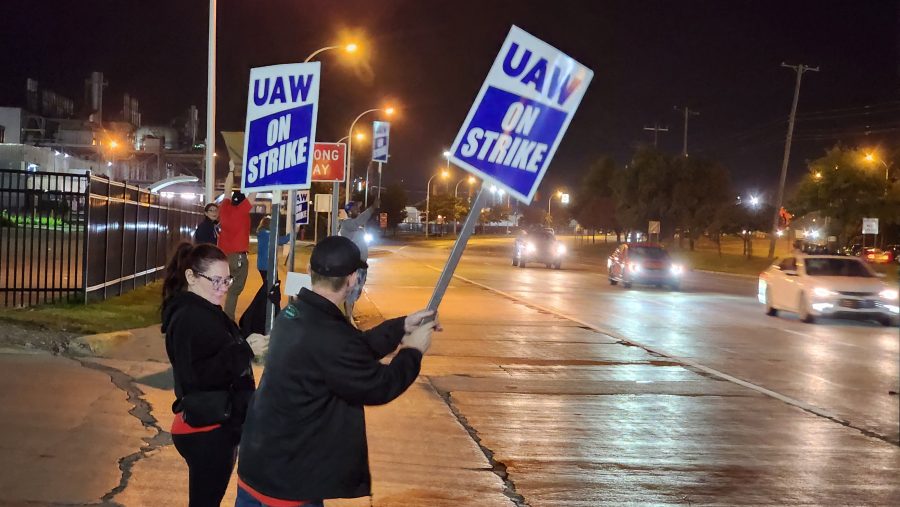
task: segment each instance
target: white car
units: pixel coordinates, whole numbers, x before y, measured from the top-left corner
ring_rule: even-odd
[[[883,282],[878,274],[858,258],[838,256],[816,255],[799,255],[783,259],[760,274],[758,285],[758,301],[765,305],[767,315],[776,316],[779,311],[795,312],[804,322],[811,323],[818,317],[857,318],[876,320],[885,325],[898,325],[898,290]]]

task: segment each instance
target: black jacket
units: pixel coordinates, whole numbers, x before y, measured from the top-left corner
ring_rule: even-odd
[[[351,326],[333,303],[306,289],[302,289],[296,301],[284,309],[276,319],[271,333],[266,368],[249,410],[241,442],[238,475],[252,488],[266,495],[285,500],[351,498],[370,495],[371,486],[363,405],[384,405],[399,396],[413,383],[419,372],[422,355],[418,350],[403,347],[387,366],[378,361],[397,348],[404,334],[404,318],[389,320],[367,332],[360,331]]]
[[[217,244],[218,231],[216,227],[217,222],[213,221],[207,217],[205,217],[198,225],[193,235],[194,243],[197,244],[207,243],[215,245]]]
[[[173,412],[180,412],[180,400],[186,394],[197,391],[210,391],[233,390],[232,405],[232,414],[229,425],[239,430],[243,422],[255,385],[251,364],[253,353],[249,345],[243,338],[239,329],[220,307],[193,293],[185,291],[172,296],[164,303],[162,315],[162,330],[166,338],[166,350],[173,369],[176,400],[173,406]]]

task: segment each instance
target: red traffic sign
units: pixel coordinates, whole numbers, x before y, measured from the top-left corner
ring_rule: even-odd
[[[316,142],[314,146],[312,176],[312,181],[323,182],[339,182],[345,180],[344,168],[345,169],[346,144],[342,143],[322,143]]]

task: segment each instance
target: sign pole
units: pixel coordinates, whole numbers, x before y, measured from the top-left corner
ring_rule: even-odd
[[[428,304],[427,309],[437,311],[438,308],[452,278],[454,272],[460,260],[467,243],[474,229],[488,196],[488,190],[482,186],[461,229],[460,234],[456,241]]]
[[[378,190],[377,195],[376,202],[380,204],[382,183],[382,162],[378,162]]]
[[[287,215],[287,222],[289,229],[290,240],[289,242],[290,248],[287,257],[287,269],[289,273],[295,271],[294,260],[294,253],[296,245],[297,228],[296,221],[297,191],[292,189],[289,193]],[[278,236],[272,236],[276,238]]]
[[[277,266],[277,241],[279,229],[280,214],[280,210],[282,198],[282,191],[273,191],[269,242],[268,247],[268,257],[266,265],[268,269],[266,285],[266,293],[271,290],[278,279]],[[266,298],[266,316],[265,335],[271,334],[270,333],[274,319],[274,304]]]
[[[338,206],[340,182],[334,182],[332,190],[332,203],[330,216],[329,235],[336,235],[338,228],[338,217],[339,215]]]

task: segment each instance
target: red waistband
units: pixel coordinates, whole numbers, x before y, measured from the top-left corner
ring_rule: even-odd
[[[244,490],[267,507],[301,507],[308,504],[308,501],[304,500],[300,501],[294,500],[285,500],[272,497],[263,494],[255,490],[249,486],[238,476],[238,487]]]
[[[181,412],[176,413],[171,426],[170,433],[174,435],[179,434],[188,434],[212,431],[222,426],[218,424],[200,427],[194,427],[185,422],[185,421]]]

